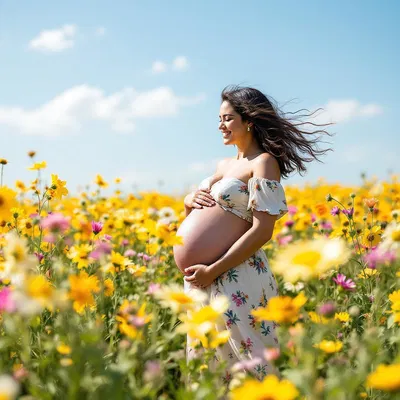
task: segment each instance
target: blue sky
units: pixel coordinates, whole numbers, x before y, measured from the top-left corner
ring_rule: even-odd
[[[400,28],[397,22],[400,6],[398,1],[306,1],[215,1],[107,1],[91,0],[62,2],[3,0],[0,4],[0,156],[9,160],[5,173],[5,184],[12,186],[16,179],[33,180],[36,174],[26,169],[32,162],[26,155],[29,150],[37,150],[37,161],[47,160],[45,178],[55,173],[68,182],[68,187],[73,194],[82,186],[91,183],[98,172],[108,181],[122,177],[124,190],[157,190],[178,195],[213,173],[218,159],[236,155],[236,147],[224,146],[218,127],[220,92],[226,85],[237,84],[255,87],[274,99],[286,112],[324,107],[323,120],[337,122],[327,130],[337,134],[329,140],[334,150],[323,158],[324,164],[311,163],[306,176],[293,175],[282,184],[314,183],[321,177],[332,183],[359,184],[361,171],[381,179],[388,178],[389,171],[398,172],[397,154],[400,142],[396,124],[399,106],[399,61],[398,40]]]

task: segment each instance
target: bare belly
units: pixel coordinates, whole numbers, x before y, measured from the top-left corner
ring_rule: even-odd
[[[234,242],[238,239],[251,227],[250,223],[228,211],[223,210],[218,204],[212,207],[206,207],[202,209],[193,209],[191,212],[181,224],[176,234],[183,237],[183,245],[175,245],[173,248],[175,262],[182,272],[188,267],[197,264],[204,264],[209,265],[221,257],[231,246]]]

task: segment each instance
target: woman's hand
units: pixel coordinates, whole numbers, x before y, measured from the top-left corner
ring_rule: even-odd
[[[184,280],[188,282],[192,285],[201,288],[206,288],[211,285],[211,284],[216,278],[215,274],[214,274],[209,266],[202,264],[196,264],[185,269],[185,275]],[[189,276],[186,274],[190,274]]]
[[[186,196],[185,199],[184,203],[187,208],[196,208],[200,209],[204,206],[214,206],[216,203],[214,199],[211,195],[210,193],[210,189],[199,189],[195,191]]]

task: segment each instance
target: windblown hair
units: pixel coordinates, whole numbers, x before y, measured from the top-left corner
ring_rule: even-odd
[[[282,177],[286,178],[292,172],[297,170],[301,176],[306,170],[305,163],[315,160],[322,162],[318,157],[333,149],[319,149],[317,147],[322,135],[315,137],[312,136],[318,133],[324,133],[331,137],[333,135],[323,130],[316,130],[311,132],[300,130],[298,126],[309,124],[316,126],[321,126],[330,125],[333,123],[323,124],[316,124],[312,122],[307,122],[293,123],[291,118],[286,117],[294,112],[285,113],[280,110],[277,105],[273,105],[270,99],[257,89],[235,85],[231,85],[224,88],[221,94],[221,102],[225,101],[229,102],[236,112],[241,115],[242,119],[248,122],[252,122],[254,127],[252,131],[259,145],[268,153],[274,156],[279,164]],[[299,117],[307,117],[311,116],[321,108],[318,108],[314,113],[302,115]],[[302,109],[295,112],[302,111]]]

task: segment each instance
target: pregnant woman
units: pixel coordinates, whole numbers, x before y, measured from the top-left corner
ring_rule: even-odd
[[[287,214],[288,208],[284,190],[280,182],[281,177],[286,177],[295,170],[302,172],[306,170],[304,164],[327,151],[313,148],[319,138],[308,139],[305,135],[326,131],[304,132],[299,130],[296,125],[281,117],[266,96],[256,89],[236,86],[222,90],[219,127],[225,145],[236,145],[237,156],[220,161],[214,174],[204,179],[195,191],[185,197],[186,218],[179,227],[177,234],[183,237],[183,244],[174,246],[174,257],[177,265],[185,275],[184,280],[185,292],[194,289],[204,290],[207,294],[208,301],[220,295],[226,295],[230,302],[228,310],[224,314],[224,326],[215,326],[217,330],[230,330],[230,337],[227,343],[217,349],[213,362],[227,361],[226,382],[230,380],[230,367],[237,362],[254,359],[253,372],[259,379],[275,371],[272,365],[263,358],[265,347],[277,347],[276,324],[271,321],[264,321],[260,324],[256,324],[250,310],[266,305],[271,297],[278,295],[277,284],[262,246],[272,238],[275,221]],[[186,351],[187,360],[202,354],[188,335]]]

